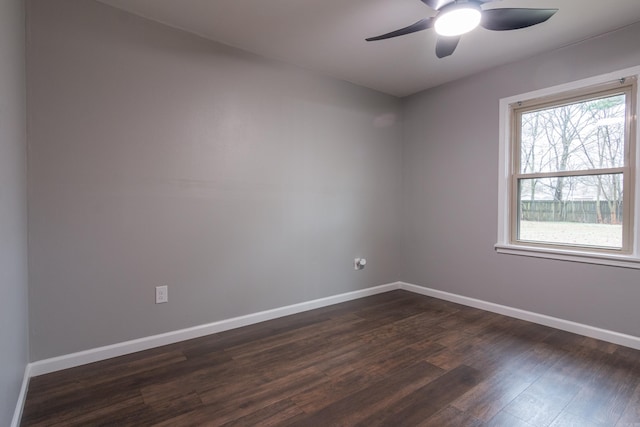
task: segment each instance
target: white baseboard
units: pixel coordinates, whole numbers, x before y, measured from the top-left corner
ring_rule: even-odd
[[[171,332],[142,338],[70,354],[34,362],[29,364],[28,369],[29,377],[36,376],[120,356],[165,345],[200,337],[269,320],[364,297],[399,289],[457,303],[559,329],[640,350],[640,337],[633,336],[536,313],[498,304],[402,282],[397,282],[282,307]]]
[[[21,420],[24,407],[26,399],[29,381],[31,377],[31,364],[26,364],[25,370],[21,387],[14,413],[10,427],[19,427]]]
[[[29,366],[32,377],[128,354],[216,333],[286,316],[364,297],[399,289],[400,283],[391,283],[378,286],[341,294],[237,317],[184,329],[138,339],[92,349],[70,354],[34,362]]]
[[[472,307],[539,324],[612,343],[640,350],[640,337],[624,334],[562,319],[481,300],[433,289],[407,283],[399,282],[399,288],[404,290]]]
[[[394,290],[400,289],[504,315],[624,346],[640,350],[640,337],[633,336],[515,308],[403,282],[396,282],[378,286],[260,312],[193,327],[88,350],[34,362],[26,366],[23,382],[12,421],[11,427],[19,427],[24,406],[30,377],[36,376],[153,348],[245,326],[285,316]]]

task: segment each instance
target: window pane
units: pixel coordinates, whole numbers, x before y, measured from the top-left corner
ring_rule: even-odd
[[[625,94],[602,98],[589,100],[567,105],[523,113],[521,117],[521,134],[520,173],[533,173],[598,169],[624,166]]]
[[[618,249],[622,248],[622,221],[623,217],[622,174],[602,174],[604,175],[525,179],[518,180],[519,203],[517,239],[521,241],[614,248]]]

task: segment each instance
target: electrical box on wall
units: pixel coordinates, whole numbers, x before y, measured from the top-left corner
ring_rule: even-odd
[[[357,270],[363,270],[367,262],[365,258],[355,258],[354,261],[354,269]]]

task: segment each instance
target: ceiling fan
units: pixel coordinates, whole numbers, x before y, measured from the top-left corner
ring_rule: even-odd
[[[433,27],[439,35],[436,45],[436,57],[441,58],[449,56],[454,52],[460,40],[462,34],[469,32],[479,25],[488,30],[500,31],[520,29],[545,22],[556,13],[558,9],[505,8],[489,9],[482,9],[481,5],[497,0],[420,0],[425,4],[436,11],[436,16],[423,19],[411,25],[379,36],[367,38],[366,41],[376,41],[401,36],[428,29]]]

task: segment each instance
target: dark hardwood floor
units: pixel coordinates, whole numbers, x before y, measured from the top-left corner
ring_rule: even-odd
[[[394,291],[222,333],[32,378],[22,421],[23,426],[200,426],[379,426],[563,426],[640,426],[640,351],[619,346],[487,312],[403,291]]]

